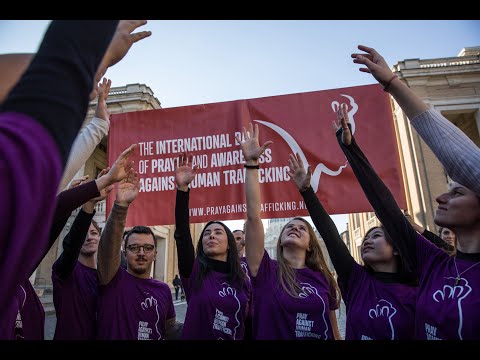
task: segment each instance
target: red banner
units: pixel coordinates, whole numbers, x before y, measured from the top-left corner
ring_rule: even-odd
[[[173,224],[176,190],[174,163],[179,154],[186,151],[194,155],[194,164],[200,165],[196,176],[190,187],[190,219],[192,223],[213,220],[246,219],[244,187],[245,172],[241,150],[234,135],[250,122],[259,125],[261,145],[268,140],[274,141],[261,159],[259,173],[262,197],[262,218],[278,218],[309,215],[298,190],[287,174],[289,153],[299,152],[305,164],[310,164],[313,172],[312,185],[322,203],[330,214],[373,211],[338,145],[331,123],[336,119],[336,107],[343,102],[347,104],[355,138],[379,175],[393,193],[400,207],[405,208],[406,204],[389,97],[378,84],[363,86],[219,103],[134,112],[112,115],[108,143],[109,164],[113,163],[120,153],[132,143],[140,143],[140,150],[134,158],[141,180],[141,191],[128,211],[127,226],[142,225],[148,226]],[[115,196],[113,192],[107,199],[107,212],[112,207]]]

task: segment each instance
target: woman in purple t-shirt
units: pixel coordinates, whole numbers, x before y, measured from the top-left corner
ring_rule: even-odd
[[[383,227],[374,227],[368,230],[362,242],[361,249],[362,259],[365,265],[361,266],[354,260],[340,236],[334,223],[324,208],[310,185],[311,171],[310,166],[306,172],[301,157],[290,155],[289,164],[289,175],[296,185],[304,199],[306,206],[313,221],[324,241],[338,276],[338,280],[346,307],[346,340],[404,340],[413,339],[415,310],[416,283],[409,274],[403,272],[402,261],[402,256]]]
[[[237,141],[241,143],[246,169],[246,180],[245,185],[247,209],[246,236],[246,257],[253,289],[253,302],[255,310],[253,317],[253,339],[322,339],[340,339],[335,311],[338,307],[340,298],[337,284],[327,266],[319,243],[310,224],[301,218],[295,218],[288,222],[281,231],[277,245],[277,260],[272,260],[264,249],[264,232],[260,214],[261,210],[261,200],[258,173],[258,159],[271,142],[266,142],[262,147],[258,143],[258,125],[250,125],[249,132],[243,129],[244,143],[237,136]]]
[[[480,312],[479,308],[480,290],[480,196],[459,183],[453,182],[447,192],[437,197],[438,207],[434,220],[437,225],[447,227],[457,234],[457,250],[455,255],[451,256],[416,232],[396,203],[394,197],[378,176],[356,143],[348,126],[348,114],[345,109],[341,117],[342,125],[337,132],[337,139],[362,188],[380,220],[398,249],[410,258],[411,269],[419,275],[419,284],[416,303],[415,332],[415,339],[447,340],[480,339]]]
[[[194,255],[194,251],[189,224],[189,185],[194,179],[197,166],[192,166],[192,156],[185,153],[179,157],[179,165],[174,172],[177,185],[175,216],[175,238],[177,247],[179,271],[188,303],[188,307],[183,328],[182,339],[191,339],[214,340],[218,339],[239,340],[244,339],[245,329],[245,321],[249,313],[251,294],[250,285],[240,265],[235,239],[231,231],[223,223],[216,221],[210,221],[203,230],[198,241],[196,259]]]

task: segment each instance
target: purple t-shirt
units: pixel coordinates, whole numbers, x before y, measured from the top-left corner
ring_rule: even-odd
[[[0,283],[2,287],[0,301],[0,339],[12,339],[19,307],[17,293],[21,285],[27,280],[48,249],[48,236],[52,220],[56,193],[62,170],[60,154],[58,148],[53,139],[44,127],[28,116],[18,113],[1,113],[0,118],[0,142],[2,149],[0,160],[0,198],[2,203],[0,207],[0,260]],[[28,168],[28,175],[24,172]]]
[[[346,308],[346,325],[345,340],[410,340],[414,339],[415,305],[416,301],[417,287],[396,283],[385,283],[378,280],[357,263],[355,263],[350,274],[348,285],[344,287],[339,278],[339,283]]]
[[[192,272],[189,278],[181,278],[183,284],[188,305],[187,311],[183,328],[182,339],[207,340],[242,340],[245,332],[245,320],[248,314],[251,290],[249,281],[244,281],[241,287],[231,284],[227,278],[227,274],[222,273],[211,270],[203,280],[202,284],[197,288],[195,285],[196,276],[199,269],[197,260],[195,260]]]
[[[419,234],[417,234],[416,248],[420,279],[418,294],[415,328],[415,335],[417,339],[470,340],[480,340],[480,264],[473,267],[466,271],[470,267],[476,263],[472,261],[461,260],[447,254]],[[455,284],[456,273],[455,260],[461,279]]]
[[[250,275],[253,289],[253,302],[255,310],[253,321],[253,338],[257,340],[283,340],[294,339],[298,340],[315,339],[325,340],[334,338],[329,316],[331,310],[338,309],[334,290],[330,285],[326,277],[320,272],[305,268],[296,270],[296,279],[302,290],[297,298],[293,298],[283,289],[278,276],[278,262],[271,259],[265,250],[256,278]]]
[[[57,319],[54,340],[94,340],[96,329],[96,308],[98,291],[97,288],[97,271],[84,265],[77,261],[73,271],[67,279],[62,280],[57,274],[56,269],[57,262],[55,262],[52,268],[53,298]]]
[[[166,336],[166,321],[175,318],[175,313],[171,291],[168,285],[155,279],[141,279],[130,274],[124,269],[120,267],[111,282],[104,286],[99,286],[97,329],[97,339],[104,340],[164,340]]]
[[[34,289],[29,280],[25,280],[19,288],[18,295],[19,305],[20,309],[17,315],[17,319],[15,325],[16,338],[19,340],[44,340],[44,334],[45,314],[43,306]]]
[[[251,282],[250,275],[249,276],[248,266],[246,261],[246,257],[241,257],[240,260],[240,264],[246,276],[247,281]]]

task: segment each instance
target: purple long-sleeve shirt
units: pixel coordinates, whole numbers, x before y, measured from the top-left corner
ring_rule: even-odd
[[[0,281],[2,288],[0,295],[0,339],[13,339],[15,335],[15,321],[20,307],[18,289],[29,277],[49,246],[48,237],[55,205],[55,195],[66,159],[76,135],[86,115],[89,94],[92,88],[94,76],[116,29],[118,21],[66,21],[54,20],[50,25],[34,58],[18,83],[13,87],[5,101],[0,104],[0,143],[2,147],[0,154],[0,198],[2,202],[0,209]]]
[[[53,139],[44,127],[28,116],[16,113],[2,113],[0,117],[0,142],[2,146],[2,155],[0,159],[0,186],[3,190],[1,195],[2,201],[0,208],[0,243],[2,250],[0,254],[0,282],[2,286],[2,294],[0,298],[0,318],[7,321],[0,321],[0,339],[13,339],[13,331],[11,319],[15,319],[18,312],[18,302],[15,296],[19,287],[30,275],[34,271],[37,260],[36,254],[43,254],[48,246],[48,237],[54,209],[53,205],[56,193],[56,186],[60,179],[62,170],[61,159],[58,148]],[[24,176],[27,171],[29,176]]]

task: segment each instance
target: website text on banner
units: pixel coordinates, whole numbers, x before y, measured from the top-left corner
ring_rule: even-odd
[[[262,189],[262,209],[264,218],[303,216],[308,215],[301,196],[287,174],[289,153],[299,153],[306,166],[311,165],[313,174],[311,183],[322,203],[331,214],[372,211],[345,158],[337,143],[331,124],[336,118],[335,108],[342,103],[347,103],[354,134],[377,172],[390,189],[401,207],[406,206],[389,96],[376,84],[371,85],[219,103],[134,112],[112,115],[108,146],[109,164],[126,148],[134,142],[140,145],[134,160],[136,169],[141,176],[140,192],[137,200],[129,211],[126,225],[162,225],[173,224],[176,189],[174,166],[178,156],[185,151],[194,155],[193,164],[199,166],[195,180],[191,183],[190,200],[190,223],[209,221],[213,219],[232,220],[245,218],[244,180],[245,170],[241,149],[235,138],[248,123],[259,124],[261,145],[268,140],[274,141],[260,160],[259,176]],[[107,201],[107,212],[112,207],[115,196],[110,195]]]

